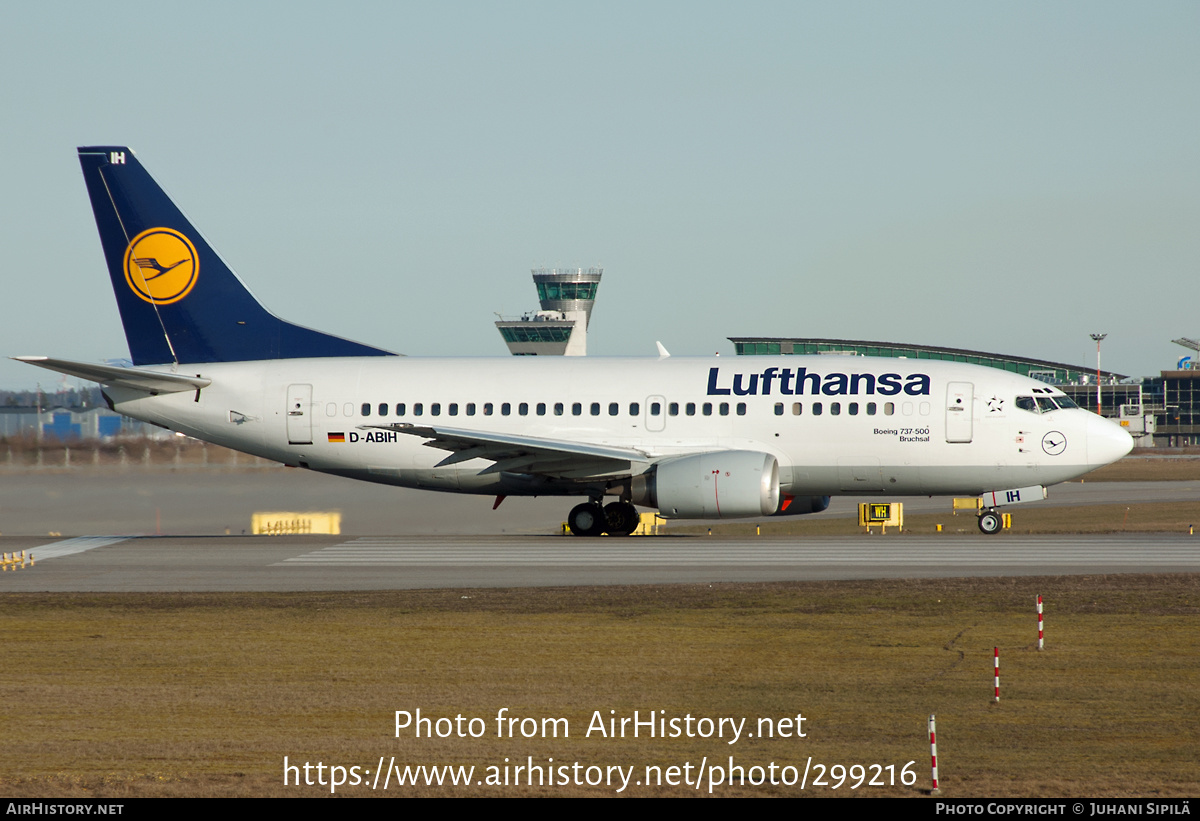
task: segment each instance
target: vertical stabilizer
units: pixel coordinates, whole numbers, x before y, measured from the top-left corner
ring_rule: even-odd
[[[193,363],[320,357],[389,355],[389,352],[288,323],[269,313],[251,294],[125,146],[79,147],[79,157],[134,365]]]

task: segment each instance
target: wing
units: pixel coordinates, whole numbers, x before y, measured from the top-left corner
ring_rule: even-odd
[[[491,465],[480,471],[480,475],[503,472],[531,474],[568,479],[579,479],[617,474],[638,474],[647,469],[654,459],[649,454],[636,449],[510,434],[506,434],[445,427],[419,426],[402,423],[384,425],[362,425],[359,429],[381,429],[429,439],[425,446],[452,452],[437,464],[437,468],[478,458],[493,461]]]
[[[100,383],[131,388],[153,394],[157,394],[198,390],[212,384],[209,379],[155,371],[141,368],[127,368],[57,359],[39,356],[21,356],[12,359],[58,372]]]

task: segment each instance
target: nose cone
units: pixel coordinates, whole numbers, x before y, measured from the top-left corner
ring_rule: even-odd
[[[1129,433],[1119,425],[1109,420],[1094,415],[1089,419],[1086,430],[1088,462],[1094,469],[1116,461],[1129,453],[1133,446],[1133,440]]]

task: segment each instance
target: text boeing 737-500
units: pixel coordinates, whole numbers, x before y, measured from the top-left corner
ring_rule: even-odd
[[[1074,478],[1119,459],[1131,449],[1131,437],[1116,424],[1084,410],[1051,385],[991,368],[925,360],[791,356],[750,360],[668,357],[638,359],[535,357],[468,359],[407,357],[288,323],[266,311],[144,169],[127,147],[84,147],[79,155],[134,366],[126,368],[41,357],[19,357],[22,361],[98,382],[113,410],[207,441],[313,471],[407,487],[498,496],[557,495],[587,498],[569,513],[569,526],[578,536],[629,535],[638,523],[637,505],[657,509],[666,517],[709,519],[803,514],[824,510],[834,494],[987,495],[979,526],[988,534],[1000,530],[999,505],[1043,498],[1046,486]]]

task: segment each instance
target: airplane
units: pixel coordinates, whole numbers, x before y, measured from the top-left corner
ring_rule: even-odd
[[[657,358],[422,358],[405,356],[289,323],[265,310],[125,146],[79,147],[78,153],[130,352],[131,368],[29,355],[15,359],[99,383],[112,410],[199,439],[310,471],[411,488],[495,496],[494,508],[508,496],[583,497],[566,520],[575,536],[628,535],[639,525],[639,506],[656,509],[666,518],[707,519],[802,515],[826,510],[833,495],[984,496],[977,527],[989,534],[1001,531],[1000,506],[1044,498],[1047,486],[1080,476],[1128,454],[1133,440],[1120,426],[1077,406],[1058,387],[989,367],[942,361],[840,356],[723,358],[672,357],[660,346]]]

